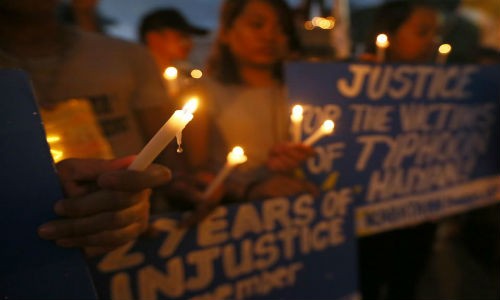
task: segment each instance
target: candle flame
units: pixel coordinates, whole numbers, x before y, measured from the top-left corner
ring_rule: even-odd
[[[56,135],[48,135],[46,138],[47,141],[50,145],[50,143],[54,143],[59,141],[61,140],[60,136]]]
[[[173,67],[169,67],[167,68],[166,68],[163,75],[165,79],[170,80],[172,80],[177,79],[178,73],[178,72],[177,68]]]
[[[376,38],[376,46],[382,48],[387,48],[389,46],[389,42],[388,37],[386,34],[378,34]]]
[[[195,112],[198,106],[198,103],[199,101],[197,97],[193,97],[184,105],[183,110],[186,114],[187,113],[191,114]]]
[[[227,162],[232,165],[239,164],[243,163],[247,161],[247,157],[244,153],[244,152],[243,148],[239,146],[235,146],[232,150],[228,155],[227,158]]]
[[[300,105],[296,105],[292,108],[292,112],[291,119],[293,123],[299,123],[302,121],[303,117],[303,107]]]
[[[325,133],[329,134],[332,133],[335,125],[333,121],[331,120],[326,120],[322,125],[322,129]]]
[[[201,70],[197,69],[193,69],[190,74],[192,78],[197,79],[201,78],[203,76],[203,72]]]
[[[441,45],[440,45],[438,49],[439,53],[444,54],[449,54],[451,52],[452,48],[450,44],[443,44]]]
[[[64,155],[64,152],[59,150],[54,149],[50,149],[51,154],[53,158],[54,162],[56,162],[56,163],[62,160]]]
[[[295,105],[292,110],[292,115],[297,116],[302,116],[303,114],[303,107],[300,105]]]

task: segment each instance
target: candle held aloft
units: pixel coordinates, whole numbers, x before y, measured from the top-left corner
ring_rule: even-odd
[[[167,82],[167,86],[169,95],[173,97],[177,95],[179,91],[178,71],[177,68],[173,67],[169,67],[167,68],[166,68],[163,74],[163,75]]]
[[[388,36],[385,34],[378,34],[376,38],[376,48],[377,48],[376,52],[376,56],[377,62],[379,62],[381,63],[385,61],[385,52],[387,48],[388,48],[390,43],[389,42]]]
[[[436,63],[439,64],[445,64],[447,60],[447,58],[452,49],[451,45],[449,44],[443,44],[439,46],[438,50],[438,54],[436,58]]]
[[[322,124],[323,125],[319,128],[310,136],[302,143],[309,146],[311,146],[312,145],[324,136],[332,134],[334,129],[334,122],[331,120],[327,120]]]
[[[224,166],[207,188],[204,193],[203,196],[204,199],[208,199],[222,183],[234,168],[235,167],[247,161],[247,157],[244,153],[244,149],[236,145],[232,150],[227,156],[226,162]]]
[[[291,118],[292,126],[292,141],[298,144],[301,140],[301,130],[303,118],[303,107],[300,105],[295,105],[292,110]]]
[[[176,110],[170,118],[160,129],[146,145],[137,156],[128,169],[132,170],[141,171],[145,170],[165,147],[167,146],[169,142],[175,138],[177,134],[182,132],[185,127],[193,118],[193,114],[198,105],[198,99],[194,98],[188,101],[182,110]]]

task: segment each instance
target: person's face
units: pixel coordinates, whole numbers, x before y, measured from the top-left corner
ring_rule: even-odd
[[[168,29],[164,29],[159,31],[151,33],[151,38],[148,44],[149,48],[158,55],[165,58],[168,61],[185,60],[187,59],[191,51],[192,47],[192,41],[191,36],[187,33],[181,32],[176,30]]]
[[[277,14],[274,8],[265,2],[257,0],[247,2],[248,3],[241,13],[235,20],[231,28],[226,29],[222,31],[221,40],[229,47],[230,51],[235,58],[238,64],[258,66],[271,66],[284,59],[288,51],[288,39],[283,30],[283,27]]]
[[[392,61],[413,62],[425,62],[431,60],[434,55],[439,26],[439,16],[438,12],[430,8],[423,8],[416,8],[409,17],[391,37],[390,53]]]

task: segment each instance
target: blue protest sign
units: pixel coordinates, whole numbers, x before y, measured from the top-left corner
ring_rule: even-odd
[[[177,228],[179,214],[157,217],[152,224],[157,232],[154,236],[131,243],[94,261],[91,265],[97,289],[101,298],[121,300],[134,299],[199,299],[357,299],[357,271],[355,239],[352,220],[352,190],[346,189],[327,192],[315,198],[310,195],[302,195],[291,199],[281,198],[229,206],[220,206],[194,229]]]
[[[2,299],[95,299],[96,297],[87,265],[79,251],[63,249],[50,242],[41,240],[37,235],[37,228],[43,223],[56,217],[52,210],[55,201],[62,199],[63,195],[52,160],[29,80],[24,72],[9,70],[0,70],[0,170],[2,181],[2,198],[0,206],[0,228],[2,228],[2,246],[0,250],[1,263],[0,286],[0,295]]]
[[[324,186],[351,187],[356,191],[356,227],[359,235],[366,235],[419,223],[490,204],[499,201],[500,184],[499,139],[500,68],[495,66],[459,65],[436,66],[432,65],[383,65],[352,63],[292,63],[287,66],[286,77],[290,102],[304,104],[304,118],[301,126],[303,137],[311,135],[326,118],[336,122],[334,134],[324,138],[314,145],[319,155],[308,161],[304,171],[307,177]]]

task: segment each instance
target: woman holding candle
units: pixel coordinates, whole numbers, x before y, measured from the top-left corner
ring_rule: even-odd
[[[367,39],[366,45],[367,53],[360,56],[361,60],[367,61],[380,62],[376,54],[384,52],[384,61],[389,62],[402,62],[419,63],[430,62],[434,59],[437,48],[436,42],[440,25],[440,15],[439,11],[435,6],[423,1],[392,1],[386,3],[379,8]],[[387,43],[380,43],[380,38],[384,33],[387,39]]]
[[[410,228],[395,230],[359,239],[360,271],[362,298],[369,299],[415,299],[417,283],[429,258],[436,227],[435,223],[426,223]],[[394,63],[428,63],[434,61],[436,52],[440,15],[438,9],[427,2],[419,1],[394,1],[386,3],[380,7],[374,21],[367,43],[368,53],[361,56],[359,60],[374,62],[379,62],[375,53],[380,52],[376,47],[376,37],[382,33],[387,35],[387,47],[385,51],[385,62]]]
[[[314,152],[310,146],[288,142],[289,114],[282,78],[282,63],[293,51],[298,49],[298,42],[289,8],[284,0],[232,0],[223,2],[219,31],[213,52],[207,68],[208,76],[195,91],[201,102],[197,115],[185,132],[185,149],[190,167],[196,170],[204,169],[214,173],[219,171],[225,163],[226,155],[232,147],[238,145],[245,149],[248,160],[229,175],[228,193],[237,197],[258,198],[289,195],[310,189],[309,184],[291,177],[289,173]]]

